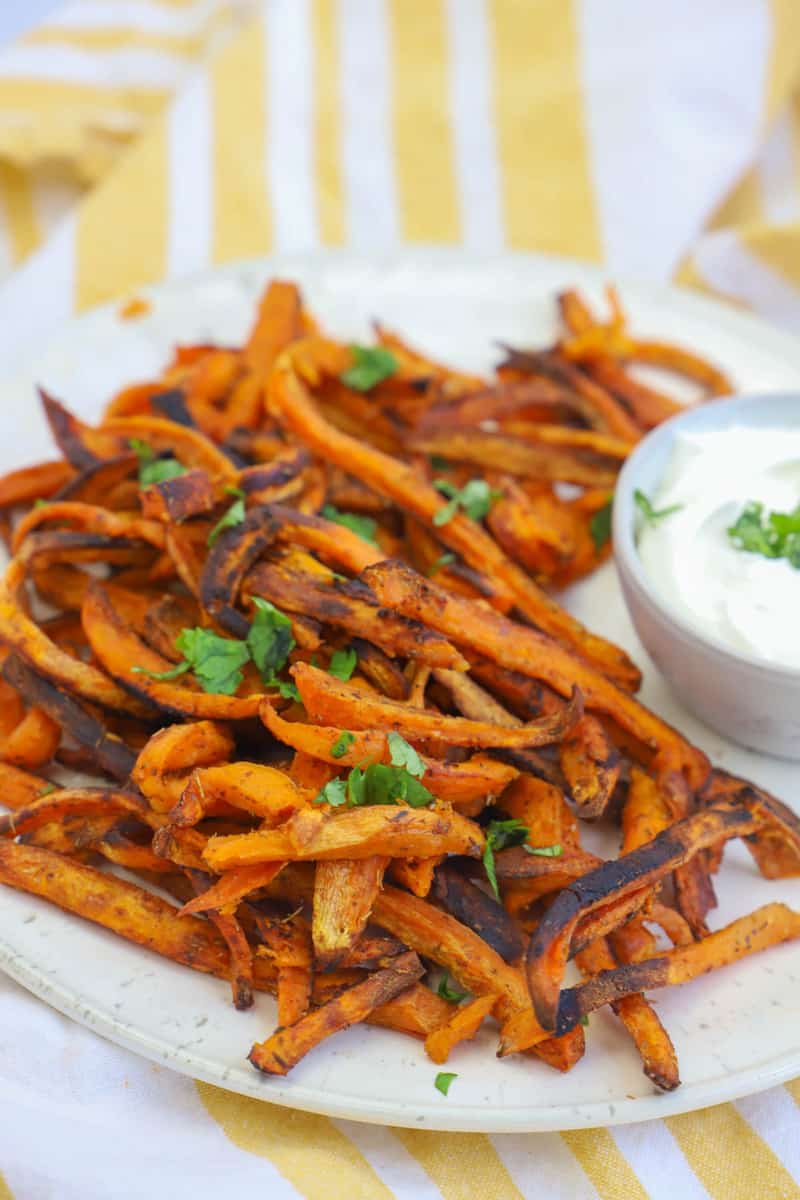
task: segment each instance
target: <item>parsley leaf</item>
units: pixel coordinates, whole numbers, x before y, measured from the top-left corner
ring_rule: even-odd
[[[737,549],[772,559],[785,558],[796,569],[800,568],[800,504],[790,513],[771,512],[765,516],[763,503],[750,501],[734,524],[727,529],[728,537]]]
[[[56,789],[56,784],[49,782],[39,790],[38,795],[39,797],[43,797],[55,791]]]
[[[347,731],[343,731],[331,746],[331,754],[336,759],[342,758],[355,740],[355,735],[351,732]]]
[[[390,753],[390,761],[394,766],[403,767],[413,776],[418,779],[422,778],[426,769],[425,765],[418,753],[401,735],[394,731],[390,731],[387,736],[387,740]]]
[[[365,540],[377,546],[378,544],[375,536],[377,529],[377,523],[373,518],[359,514],[341,511],[331,504],[324,504],[320,514],[327,519],[349,529]]]
[[[250,653],[247,644],[239,640],[222,637],[206,629],[196,627],[192,629],[185,628],[176,639],[176,647],[183,654],[185,662],[189,664],[199,684],[205,692],[233,695],[243,680],[242,667],[249,661]]]
[[[580,1017],[580,1024],[584,1026],[589,1026],[589,1016],[585,1014]]]
[[[436,454],[432,454],[429,459],[432,470],[449,470],[451,465],[449,460],[443,456]]]
[[[330,781],[321,789],[313,802],[317,804],[327,803],[334,807],[339,807],[343,805],[347,802],[347,785],[345,780],[336,778]]]
[[[340,382],[351,388],[360,392],[367,392],[379,383],[393,375],[398,369],[399,363],[393,352],[382,346],[370,347],[351,345],[350,349],[353,357],[353,365],[339,376]]]
[[[47,506],[52,502],[48,500],[43,498],[37,498],[34,502],[33,509],[39,509]]]
[[[356,767],[351,770],[347,782],[347,791],[349,803],[354,806],[392,805],[404,800],[410,807],[424,807],[429,805],[434,799],[431,793],[404,768],[375,762],[364,769]]]
[[[653,526],[668,516],[680,510],[684,507],[682,504],[675,504],[659,510],[655,509],[649,499],[639,488],[634,491],[634,502],[642,514],[645,524]]]
[[[192,669],[192,664],[184,660],[173,668],[160,672],[152,671],[146,668],[139,666],[134,666],[131,668],[134,673],[141,673],[152,679],[159,681],[167,681],[172,680]]]
[[[476,521],[481,520],[488,514],[495,500],[502,496],[502,492],[491,489],[486,480],[475,478],[468,481],[463,488],[458,488],[448,480],[438,479],[433,482],[433,486],[441,493],[449,498],[449,502],[437,511],[433,517],[433,525],[440,526],[447,524],[460,509],[467,516]]]
[[[142,488],[186,474],[187,470],[180,462],[173,457],[167,458],[158,458],[150,445],[138,438],[131,438],[128,443],[139,459],[139,483]]]
[[[557,843],[549,846],[537,847],[527,844],[523,844],[523,849],[528,853],[535,856],[550,857],[559,857],[564,853],[561,844]]]
[[[457,554],[450,552],[445,552],[434,561],[428,569],[427,573],[428,577],[432,577],[442,569],[448,566],[457,560]]]
[[[590,521],[590,531],[596,550],[601,550],[611,537],[611,526],[613,507],[613,496],[611,496],[605,505],[594,513]]]
[[[486,831],[486,844],[482,860],[487,877],[496,899],[501,900],[496,875],[494,853],[510,846],[523,843],[528,836],[529,830],[521,820],[514,818],[509,820],[499,821],[490,821]]]
[[[349,647],[344,649],[338,649],[333,652],[328,668],[329,674],[343,681],[349,681],[356,667],[358,660],[357,652]]]
[[[441,1072],[435,1077],[434,1085],[444,1096],[448,1095],[449,1089],[453,1081],[459,1077],[456,1073]]]
[[[295,641],[291,631],[291,619],[262,597],[252,597],[256,612],[246,640],[246,647],[265,683],[273,685],[275,674],[283,668],[290,652],[295,647]]]
[[[290,680],[284,680],[274,677],[267,681],[268,686],[272,686],[276,687],[282,697],[286,699],[291,699],[297,702],[301,702],[301,697],[296,684]]]
[[[245,518],[245,503],[244,498],[240,496],[230,506],[209,533],[207,541],[208,546],[212,547],[223,532],[227,529],[232,528],[244,522]]]
[[[445,972],[440,981],[437,990],[437,994],[446,1000],[454,1003],[458,1003],[467,997],[469,993],[451,987],[449,981],[449,976]]]

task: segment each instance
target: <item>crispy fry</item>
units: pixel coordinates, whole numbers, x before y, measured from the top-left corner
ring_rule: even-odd
[[[375,855],[417,857],[431,852],[464,854],[478,857],[483,850],[483,834],[478,826],[455,812],[380,806],[341,812],[326,818],[318,811],[302,810],[281,829],[210,838],[204,854],[205,860],[213,871],[221,872],[235,867],[285,859],[323,861],[332,859],[369,858]]]
[[[600,722],[590,714],[586,714],[560,745],[560,765],[570,789],[570,793],[584,819],[595,819],[603,813],[610,801],[619,778],[620,768],[620,756]]]
[[[321,861],[316,865],[313,906],[312,933],[315,956],[322,969],[328,969],[337,965],[358,941],[369,919],[375,899],[380,889],[388,859],[382,856],[375,855],[367,858],[352,860]]]
[[[270,1074],[285,1075],[310,1049],[332,1034],[362,1020],[379,1005],[386,1003],[419,979],[424,970],[416,955],[411,952],[397,957],[390,965],[370,976],[364,981],[306,1016],[289,1028],[281,1029],[264,1042],[254,1045],[248,1057],[258,1069]]]
[[[446,1023],[428,1035],[425,1041],[425,1052],[434,1063],[442,1064],[447,1061],[452,1050],[461,1042],[471,1040],[476,1034],[485,1019],[490,1013],[496,1001],[496,997],[489,994],[476,998],[453,1012]]]
[[[580,716],[581,702],[579,693],[574,694],[570,703],[563,711],[514,728],[497,726],[464,718],[439,716],[426,710],[414,709],[405,704],[376,696],[350,683],[344,683],[307,664],[296,663],[292,672],[307,711],[316,719],[333,721],[343,728],[363,729],[383,725],[400,732],[405,736],[434,738],[452,745],[472,747],[524,747],[542,745],[560,740]]]
[[[281,824],[306,803],[301,790],[278,768],[240,761],[222,766],[209,766],[194,771],[178,803],[170,812],[170,822],[177,825],[194,825],[207,813],[220,804],[242,809],[272,825]]]

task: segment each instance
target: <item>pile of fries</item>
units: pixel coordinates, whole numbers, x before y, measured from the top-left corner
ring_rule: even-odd
[[[728,839],[743,837],[763,875],[774,878],[800,873],[800,824],[785,806],[755,786],[712,768],[704,754],[636,700],[639,672],[622,650],[583,628],[551,593],[595,568],[608,552],[608,511],[617,470],[636,440],[678,406],[629,371],[638,362],[673,370],[711,396],[729,390],[722,374],[686,350],[632,338],[614,292],[609,321],[599,321],[575,292],[560,297],[564,337],[543,351],[513,350],[488,381],[431,362],[382,328],[373,347],[343,345],[320,333],[292,283],[270,284],[244,347],[180,346],[162,376],[114,396],[99,427],[90,429],[48,394],[41,400],[61,457],[0,479],[0,510],[11,559],[0,589],[0,782],[0,879],[188,967],[229,981],[237,1009],[251,1006],[256,990],[277,995],[278,1029],[249,1051],[254,1067],[281,1076],[335,1031],[364,1020],[424,1039],[429,1058],[441,1064],[488,1020],[498,1024],[500,1054],[531,1053],[558,1070],[568,1071],[584,1053],[586,1014],[610,1004],[660,1089],[680,1083],[675,1049],[644,991],[678,983],[800,934],[800,916],[776,902],[710,933],[713,885]],[[606,863],[580,846],[580,822],[601,819],[620,827],[621,856]],[[569,959],[576,961],[584,982],[563,986]]]

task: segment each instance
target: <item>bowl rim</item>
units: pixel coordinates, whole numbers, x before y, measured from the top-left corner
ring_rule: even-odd
[[[613,556],[618,572],[629,576],[649,603],[661,616],[666,624],[689,640],[712,650],[734,665],[785,681],[794,680],[800,684],[800,667],[789,667],[731,647],[721,639],[700,629],[663,602],[650,579],[639,556],[635,534],[635,510],[634,493],[639,486],[639,474],[642,465],[658,445],[671,445],[678,433],[688,430],[699,432],[723,432],[737,424],[768,427],[765,421],[748,421],[747,416],[759,408],[763,417],[766,406],[795,406],[796,424],[800,430],[800,389],[796,392],[746,393],[717,399],[693,405],[652,429],[643,437],[625,461],[618,477],[613,498],[612,521]],[[776,420],[776,427],[786,428]]]

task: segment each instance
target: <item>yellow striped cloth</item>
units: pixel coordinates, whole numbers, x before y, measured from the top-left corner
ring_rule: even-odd
[[[92,303],[232,258],[333,245],[380,253],[413,242],[449,243],[488,253],[509,247],[563,253],[608,263],[611,273],[685,282],[743,303],[787,324],[800,324],[800,15],[795,0],[678,0],[655,6],[632,0],[268,0],[73,0],[22,41],[0,51],[0,273],[4,273],[0,354]],[[6,1032],[0,1075],[0,1197],[100,1197],[262,1195],[279,1200],[530,1200],[800,1198],[799,1084],[683,1117],[608,1130],[491,1137],[384,1129],[290,1112],[161,1071],[58,1016],[7,980],[1,980],[0,1027]]]

